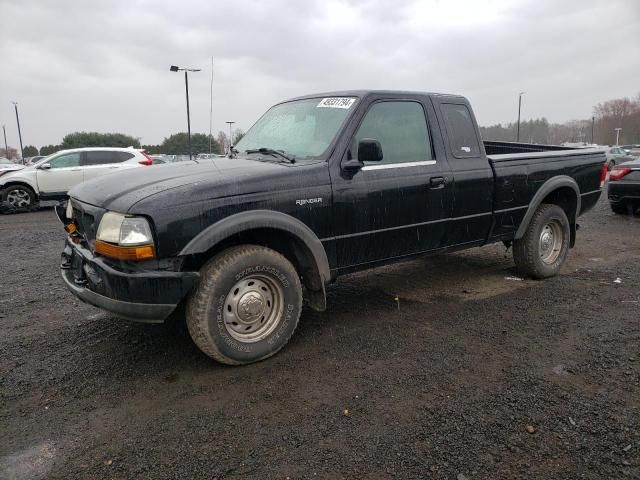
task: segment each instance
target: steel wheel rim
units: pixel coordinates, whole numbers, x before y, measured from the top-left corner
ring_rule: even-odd
[[[563,245],[564,235],[562,227],[558,221],[553,220],[544,225],[541,231],[539,239],[539,251],[542,262],[550,265],[557,261],[560,255]]]
[[[20,208],[28,206],[31,202],[31,197],[28,191],[18,188],[10,191],[7,195],[7,202],[15,207]]]
[[[233,338],[244,343],[252,343],[262,340],[272,333],[278,325],[282,316],[284,293],[282,287],[268,276],[260,275],[245,278],[239,281],[234,285],[226,296],[223,308],[223,319],[226,330]]]

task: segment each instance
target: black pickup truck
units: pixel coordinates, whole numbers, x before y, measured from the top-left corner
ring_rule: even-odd
[[[69,289],[80,299],[125,318],[159,323],[184,307],[188,329],[197,346],[209,356],[225,364],[246,364],[272,356],[286,344],[298,324],[304,296],[310,307],[321,312],[326,308],[325,286],[341,275],[421,254],[433,254],[502,242],[513,247],[514,261],[522,273],[537,279],[557,274],[576,238],[577,217],[594,206],[600,196],[607,163],[602,151],[516,143],[482,142],[470,105],[463,96],[391,91],[351,91],[305,96],[282,102],[269,109],[237,144],[228,157],[118,173],[83,183],[71,190],[69,203],[56,209],[69,234],[62,256],[61,273]]]

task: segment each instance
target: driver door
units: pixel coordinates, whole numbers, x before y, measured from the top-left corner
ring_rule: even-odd
[[[334,227],[336,235],[333,239],[338,268],[348,268],[362,264],[378,262],[441,248],[449,217],[450,193],[449,172],[446,162],[435,155],[424,105],[416,100],[382,98],[370,105],[351,141],[351,147],[345,155],[357,158],[357,145],[362,138],[379,140],[383,153],[383,161],[367,164],[353,175],[343,172],[331,179],[334,190]]]
[[[38,187],[40,193],[45,195],[66,194],[71,187],[83,181],[83,173],[81,165],[82,152],[71,152],[69,153],[64,153],[39,166],[36,174]],[[49,164],[49,168],[42,167]]]

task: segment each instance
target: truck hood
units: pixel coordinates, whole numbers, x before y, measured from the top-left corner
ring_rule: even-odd
[[[221,158],[207,160],[183,162],[168,165],[144,167],[127,169],[81,183],[69,191],[69,196],[86,203],[113,211],[130,212],[134,205],[157,196],[170,197],[172,206],[241,194],[256,190],[256,185],[268,186],[272,183],[268,179],[293,171],[298,164],[293,164],[237,158]],[[158,208],[165,208],[169,206],[166,201],[159,201]]]

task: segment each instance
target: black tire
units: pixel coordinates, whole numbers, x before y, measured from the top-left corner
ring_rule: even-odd
[[[188,300],[186,310],[187,327],[194,342],[205,354],[223,364],[238,365],[253,363],[270,357],[286,345],[296,329],[302,309],[302,288],[299,276],[292,264],[281,254],[265,247],[253,245],[244,245],[230,248],[215,256],[202,267],[200,282]]]
[[[37,208],[37,198],[33,189],[26,185],[20,184],[16,185],[11,185],[4,190],[2,194],[2,201],[12,208],[16,211],[28,211]]]
[[[615,204],[611,203],[611,210],[616,214],[628,214],[630,210],[630,208],[625,204],[621,204],[619,203]]]
[[[564,211],[559,206],[550,204],[543,204],[538,207],[531,220],[523,237],[513,242],[513,252],[514,260],[519,271],[524,274],[535,279],[542,279],[556,275],[567,257],[570,241],[570,224]]]

